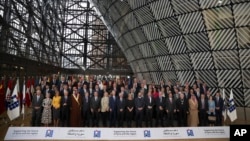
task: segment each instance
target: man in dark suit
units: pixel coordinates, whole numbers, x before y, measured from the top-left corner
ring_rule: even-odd
[[[220,94],[220,92],[217,92],[215,96],[215,110],[216,120],[216,124],[217,126],[221,126],[222,124],[222,114],[224,103],[222,98]]]
[[[199,125],[202,126],[207,126],[208,122],[208,118],[207,114],[208,108],[208,99],[206,99],[205,95],[203,92],[198,100],[199,117]]]
[[[176,103],[174,98],[171,92],[168,94],[167,100],[166,98],[166,103],[165,110],[167,114],[167,125],[172,127],[174,126],[173,122],[174,124],[174,115],[176,111]]]
[[[58,80],[56,75],[54,74],[52,79],[50,83],[50,86],[54,85],[57,86],[58,90],[59,88],[58,89],[59,81],[60,80]]]
[[[135,105],[136,115],[135,119],[136,117],[136,127],[142,127],[143,113],[145,105],[145,102],[143,96],[142,98],[142,93],[140,92],[139,91],[138,96],[135,100]]]
[[[98,84],[96,84],[95,87],[94,92],[97,92],[98,93],[98,97],[101,98],[102,98],[104,93],[103,90],[100,89]]]
[[[70,113],[71,99],[69,96],[68,91],[64,91],[64,95],[61,99],[61,104],[60,102],[61,108],[61,117],[62,127],[68,127],[69,125],[69,117]]]
[[[123,95],[121,92],[119,95],[119,100],[117,102],[117,113],[118,127],[123,127],[124,117],[124,113],[126,105],[125,100],[123,97]]]
[[[110,127],[115,127],[116,125],[117,108],[117,104],[118,98],[116,96],[116,91],[114,90],[112,90],[111,95],[109,99],[110,116],[109,120],[110,122]]]
[[[99,114],[101,106],[100,99],[98,96],[98,93],[96,92],[94,92],[94,98],[93,96],[90,103],[90,107],[92,115],[92,126],[94,127],[98,127],[99,125]]]
[[[41,122],[42,106],[44,97],[41,93],[41,92],[40,88],[39,90],[37,90],[35,95],[32,100],[32,126],[40,126]]]
[[[156,127],[160,126],[159,125],[159,120],[161,123],[161,127],[164,127],[164,113],[165,101],[165,97],[163,97],[162,93],[159,93],[159,96],[156,100]]]
[[[149,91],[147,94],[146,98],[145,96],[145,101],[146,115],[146,127],[152,127],[153,125],[153,109],[154,103],[155,105],[154,98],[152,96],[151,92]]]
[[[83,125],[86,127],[89,127],[90,126],[89,121],[90,123],[90,118],[91,114],[90,109],[90,97],[88,92],[86,91],[84,94],[82,102],[83,102],[82,105],[83,106],[82,109]]]
[[[188,100],[183,93],[180,93],[180,97],[176,100],[176,110],[178,118],[178,124],[180,127],[187,126],[187,122],[188,106]]]

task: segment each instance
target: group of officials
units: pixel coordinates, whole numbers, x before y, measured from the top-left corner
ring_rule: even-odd
[[[135,78],[129,82],[118,79],[106,81],[94,81],[93,77],[88,80],[74,78],[70,80],[66,80],[63,76],[59,79],[54,75],[53,78],[50,82],[47,81],[47,77],[44,77],[41,82],[36,88],[36,92],[32,98],[32,118],[31,122],[32,126],[46,126],[81,127],[144,127],[142,126],[151,127],[195,126],[222,125],[222,112],[224,104],[219,92],[212,96],[206,83],[197,80],[192,86],[187,82],[182,86],[178,81],[173,85],[169,80],[166,85],[162,80],[158,85],[153,84],[147,84],[145,80],[139,81]],[[214,116],[216,120],[214,121],[209,121],[208,116]]]

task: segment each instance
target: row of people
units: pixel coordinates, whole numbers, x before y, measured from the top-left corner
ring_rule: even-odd
[[[166,96],[161,93],[160,92],[158,97],[154,97],[149,90],[145,96],[141,90],[134,99],[131,93],[125,98],[123,93],[120,92],[117,97],[116,90],[112,90],[110,95],[107,91],[101,98],[96,91],[92,97],[86,91],[83,96],[77,88],[78,87],[74,87],[71,95],[66,89],[61,96],[59,90],[55,90],[55,95],[51,98],[49,91],[47,91],[45,100],[40,89],[38,89],[32,101],[33,112],[32,113],[32,126],[39,126],[41,122],[47,127],[53,120],[54,126],[59,126],[59,120],[62,124],[62,126],[70,126],[75,127],[84,126],[99,126],[99,120],[102,119],[103,126],[115,127],[116,126],[120,127],[124,126],[124,121],[127,121],[127,126],[131,128],[133,119],[135,120],[137,127],[141,127],[144,120],[146,126],[175,126],[173,121],[178,121],[178,126],[199,126],[197,125],[206,126],[208,123],[208,115],[216,115],[216,124],[221,126],[222,119],[223,101],[218,91],[214,99],[211,95],[207,99],[205,94],[201,94],[198,98],[195,94],[191,93],[189,97],[186,97],[184,93],[180,92],[179,91],[178,96],[174,97],[171,91]],[[92,124],[90,125],[90,120]]]

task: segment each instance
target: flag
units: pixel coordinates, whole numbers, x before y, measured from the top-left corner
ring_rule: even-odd
[[[223,100],[223,109],[222,114],[224,118],[224,122],[226,120],[227,116],[226,103],[225,94],[225,90],[223,88],[223,98],[222,96]]]
[[[31,81],[29,78],[26,83],[26,90],[25,101],[25,105],[28,107],[30,107],[31,103],[31,97],[30,92],[31,94],[30,90],[31,86]]]
[[[232,122],[236,120],[237,119],[237,115],[236,108],[234,101],[232,89],[231,89],[229,101],[229,105],[228,109],[227,114],[229,117],[231,121]]]
[[[10,120],[12,120],[20,116],[20,108],[18,99],[19,85],[19,80],[17,79],[15,87],[12,94],[10,98],[11,99],[9,103],[8,102],[8,107],[7,114]]]
[[[5,83],[4,80],[1,80],[0,87],[0,115],[4,112],[6,108],[5,107],[5,97],[4,84]]]
[[[23,89],[22,96],[23,94],[22,103],[22,109],[21,113],[24,114],[25,110],[24,112],[25,107],[26,99],[25,101],[26,97],[25,99],[26,95],[25,89],[26,89],[25,85],[25,81],[24,81],[23,85]]]

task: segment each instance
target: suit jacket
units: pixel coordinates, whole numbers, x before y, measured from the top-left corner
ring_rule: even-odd
[[[135,97],[135,105],[136,111],[139,111],[138,108],[144,108],[145,106],[145,101],[143,97],[139,98],[138,96],[136,99]]]
[[[165,103],[165,97],[162,97],[162,101],[160,101],[160,97],[156,99],[156,111],[157,111],[161,110],[159,108],[161,105],[164,111]]]
[[[214,100],[215,100],[215,106],[221,108],[218,110],[222,111],[223,109],[224,103],[222,98],[220,97],[219,96],[219,101],[217,101],[216,96]]]
[[[40,107],[41,109],[44,97],[41,93],[40,95],[40,97],[37,101],[37,95],[34,96],[32,100],[32,104],[33,108],[38,107]]]
[[[167,112],[174,112],[174,109],[176,109],[176,102],[174,98],[172,98],[172,102],[171,103],[169,98],[167,98],[165,103],[166,103],[165,109],[169,111]]]
[[[97,113],[98,109],[100,109],[101,105],[100,99],[98,96],[96,101],[94,96],[93,98],[92,96],[90,104],[90,108],[94,110],[95,113],[96,111]]]
[[[83,105],[82,109],[84,113],[85,112],[90,111],[90,102],[91,100],[89,96],[88,97],[88,101],[87,98],[84,96],[82,96],[83,100],[82,98],[82,107]]]
[[[204,105],[205,103],[204,108],[207,112],[208,110],[208,99],[204,98]],[[202,101],[200,97],[198,100],[198,109],[201,110],[202,110]]]
[[[150,99],[147,95],[145,98],[145,105],[147,110],[152,110],[152,108],[155,104],[154,98],[151,96],[151,101],[150,103]],[[151,109],[148,108],[148,106],[151,106]]]
[[[176,110],[179,110],[179,112],[184,111],[182,112],[187,112],[189,108],[188,105],[189,107],[188,100],[189,99],[184,98],[183,101],[179,98],[176,100]]]
[[[110,95],[109,100],[109,108],[113,110],[112,111],[118,110],[117,109],[117,105],[118,99],[119,98],[115,97],[115,101],[112,95],[111,97]]]
[[[123,109],[124,112],[126,105],[126,103],[125,99],[121,99],[123,100],[121,101],[120,97],[117,102],[117,111],[120,112],[120,109]]]
[[[63,97],[62,95],[60,103],[62,112],[62,113],[66,112],[65,113],[69,112],[71,104],[71,98],[69,95],[66,100],[64,95]],[[63,105],[65,103],[68,105]]]

